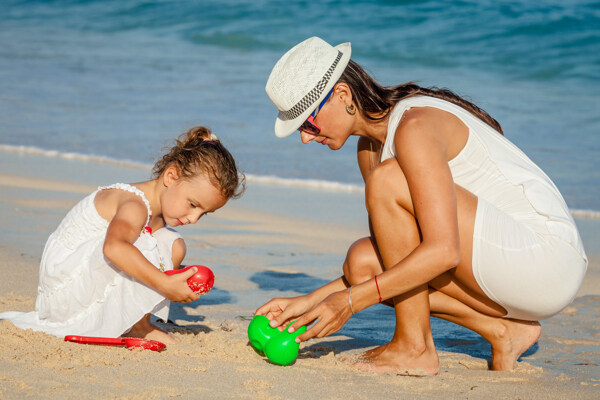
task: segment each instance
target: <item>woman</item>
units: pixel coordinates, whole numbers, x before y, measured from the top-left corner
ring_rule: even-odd
[[[390,343],[366,352],[357,364],[359,368],[373,371],[436,374],[439,366],[430,328],[430,315],[459,324],[478,333],[491,343],[492,352],[491,369],[512,370],[520,355],[536,342],[541,332],[539,321],[558,313],[574,299],[587,268],[587,259],[575,224],[562,197],[550,179],[528,158],[503,136],[499,123],[478,107],[446,90],[422,88],[411,83],[392,87],[382,87],[350,59],[351,48],[349,43],[333,47],[315,36],[293,47],[275,65],[266,86],[267,94],[280,111],[275,126],[276,136],[285,137],[299,129],[302,143],[317,142],[337,151],[351,135],[359,136],[357,158],[365,184],[366,205],[370,220],[371,236],[357,241],[350,247],[344,264],[342,277],[304,296],[273,299],[255,312],[266,315],[275,327],[296,319],[290,330],[316,322],[299,340],[326,336],[339,330],[353,314],[381,301],[395,308],[396,328]]]

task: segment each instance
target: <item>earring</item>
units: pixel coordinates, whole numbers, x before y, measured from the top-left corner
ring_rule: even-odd
[[[350,115],[354,115],[356,112],[355,106],[352,104],[346,106],[346,110]]]

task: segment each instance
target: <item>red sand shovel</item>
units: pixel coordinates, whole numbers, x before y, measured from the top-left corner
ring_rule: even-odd
[[[102,345],[123,346],[129,349],[137,348],[141,348],[159,352],[166,348],[165,344],[161,342],[153,340],[138,338],[132,338],[128,337],[120,338],[89,337],[83,336],[69,335],[64,337],[64,341],[86,344]]]

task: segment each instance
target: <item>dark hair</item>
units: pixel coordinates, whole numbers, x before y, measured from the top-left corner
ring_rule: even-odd
[[[419,95],[423,95],[442,99],[455,104],[465,109],[502,134],[502,129],[499,123],[486,112],[472,103],[444,88],[431,87],[427,88],[421,87],[412,82],[394,86],[383,86],[379,84],[356,62],[350,60],[338,82],[346,83],[350,87],[358,110],[370,120],[380,120],[386,117],[388,113],[400,100]]]
[[[208,128],[201,126],[196,126],[181,134],[172,148],[156,162],[153,168],[153,178],[159,177],[169,166],[174,165],[178,170],[182,178],[190,178],[200,173],[207,174],[211,182],[218,187],[225,198],[239,198],[245,190],[245,176],[239,171],[234,159],[231,154]]]

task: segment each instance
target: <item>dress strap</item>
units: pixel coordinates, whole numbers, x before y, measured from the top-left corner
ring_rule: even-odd
[[[404,116],[405,112],[414,107],[433,107],[447,112],[457,117],[469,128],[470,133],[472,130],[470,121],[477,118],[461,107],[446,100],[432,97],[425,95],[419,95],[400,100],[393,108],[388,115],[387,135],[381,153],[380,162],[396,156],[395,143],[395,137],[396,131]],[[472,135],[469,133],[469,137]]]
[[[150,207],[150,204],[145,195],[141,190],[131,185],[124,183],[116,183],[111,185],[98,187],[98,191],[102,190],[111,189],[118,189],[127,191],[137,195],[141,198],[146,206],[148,214],[146,222],[143,226],[148,226],[150,218],[152,214]]]

